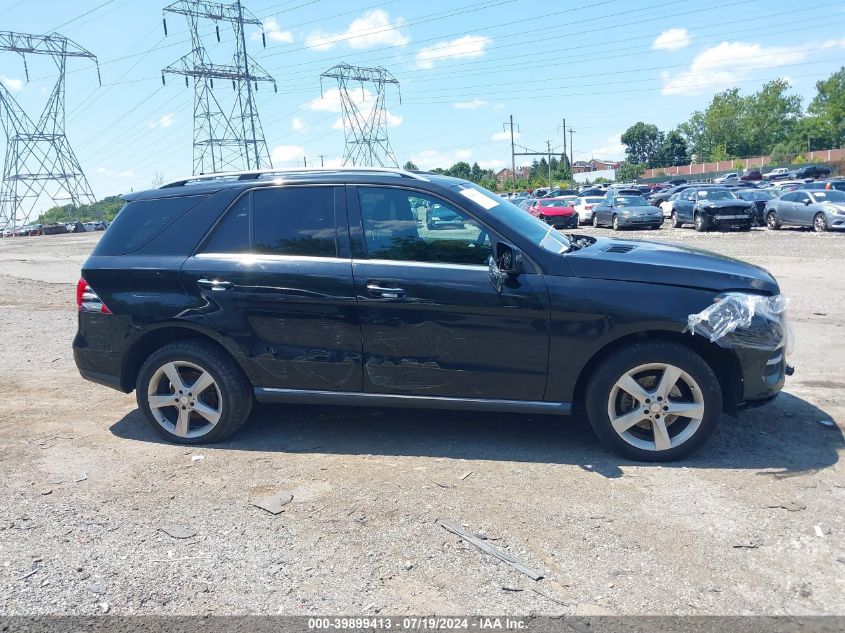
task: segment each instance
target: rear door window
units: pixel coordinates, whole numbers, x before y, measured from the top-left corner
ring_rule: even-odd
[[[337,257],[333,187],[288,187],[276,189],[258,189],[253,192],[253,252],[262,254]]]

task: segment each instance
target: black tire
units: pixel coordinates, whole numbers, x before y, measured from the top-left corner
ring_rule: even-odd
[[[185,341],[172,343],[157,350],[145,361],[140,370],[136,384],[136,399],[139,407],[151,429],[169,442],[188,445],[208,444],[222,441],[234,434],[246,421],[251,411],[253,400],[250,383],[233,360],[223,352],[211,344],[200,341]],[[219,404],[220,416],[213,428],[204,435],[197,437],[181,437],[163,427],[154,417],[148,401],[148,388],[154,376],[159,369],[171,362],[192,363],[210,374],[220,392]]]
[[[671,213],[670,220],[671,218],[671,224],[673,228],[681,228],[683,224],[680,220],[679,220],[677,212],[673,210]]]
[[[684,458],[699,449],[713,433],[719,421],[722,411],[722,395],[718,379],[708,364],[696,353],[683,345],[672,342],[644,342],[630,345],[615,351],[598,366],[588,380],[585,397],[585,406],[591,426],[598,437],[606,446],[621,456],[634,460],[650,462],[669,461]],[[643,365],[653,364],[671,364],[689,375],[699,386],[704,407],[704,412],[698,427],[689,438],[676,446],[661,451],[638,448],[627,441],[613,429],[608,411],[610,405],[609,400],[617,381],[628,372]],[[667,425],[671,435],[673,423],[684,424],[682,417]]]
[[[618,221],[618,217],[617,215],[613,215],[612,220],[612,227],[614,231],[619,231],[621,228]]]
[[[694,224],[696,232],[705,232],[709,230],[709,224],[708,219],[705,214],[699,213],[694,214]]]
[[[766,220],[766,226],[771,230],[779,230],[782,226],[780,222],[777,214],[775,210],[771,210],[766,213],[765,222]]]
[[[819,212],[814,216],[813,223],[813,228],[815,232],[819,233],[826,232],[828,228],[826,217],[824,213]]]
[[[662,224],[656,224],[649,227],[653,230],[657,230],[661,229]]]

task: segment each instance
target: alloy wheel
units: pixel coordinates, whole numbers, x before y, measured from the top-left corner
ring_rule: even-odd
[[[823,213],[819,213],[814,217],[813,224],[814,230],[817,232],[823,232],[827,231],[827,223],[825,215]]]
[[[766,224],[768,228],[774,230],[779,228],[779,221],[775,212],[771,210],[766,216]]]
[[[705,412],[702,391],[692,376],[675,365],[662,363],[652,363],[633,368],[618,379],[611,390],[608,398],[607,411],[612,428],[625,442],[639,449],[651,451],[665,451],[679,446],[691,438],[701,425]]]
[[[220,388],[209,372],[196,364],[185,361],[173,361],[165,364],[154,373],[148,385],[147,401],[152,414],[158,424],[170,433],[182,438],[197,438],[208,434],[220,420],[223,402]]]

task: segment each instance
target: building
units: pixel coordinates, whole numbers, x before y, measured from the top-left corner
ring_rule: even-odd
[[[505,183],[508,181],[513,181],[513,170],[505,168],[496,173],[497,182],[501,183]],[[530,167],[519,167],[517,170],[517,180],[524,179],[528,179],[530,176]]]
[[[615,161],[609,161],[597,159],[592,159],[588,161],[575,161],[573,164],[573,174],[601,171],[615,170],[619,168],[620,163]]]

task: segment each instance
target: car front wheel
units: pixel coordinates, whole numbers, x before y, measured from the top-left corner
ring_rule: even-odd
[[[612,227],[614,231],[619,231],[620,227],[619,223],[618,216],[614,215],[612,219]]]
[[[592,219],[592,223],[593,227],[598,228],[599,226],[599,222],[597,214],[594,213]]]
[[[817,213],[813,220],[813,225],[814,231],[819,233],[827,231],[828,227],[826,217],[824,213]]]
[[[671,214],[671,223],[674,228],[681,228],[683,223],[679,220],[677,212],[673,210]]]
[[[709,227],[708,224],[707,217],[701,213],[697,213],[694,218],[694,222],[695,230],[699,232],[703,232],[707,231]]]
[[[769,211],[766,215],[766,223],[767,227],[771,230],[777,230],[781,228],[781,224],[777,215],[776,211]]]
[[[670,342],[648,342],[624,347],[607,358],[593,374],[586,388],[586,408],[592,428],[605,445],[624,457],[642,461],[667,461],[685,457],[701,447],[716,428],[722,411],[722,398],[719,383],[713,371],[700,356],[685,346]]]
[[[153,431],[170,442],[181,444],[202,444],[222,441],[238,430],[246,420],[251,410],[252,398],[248,382],[229,357],[212,345],[197,341],[171,343],[153,353],[141,367],[136,384],[136,397],[139,408]]]

